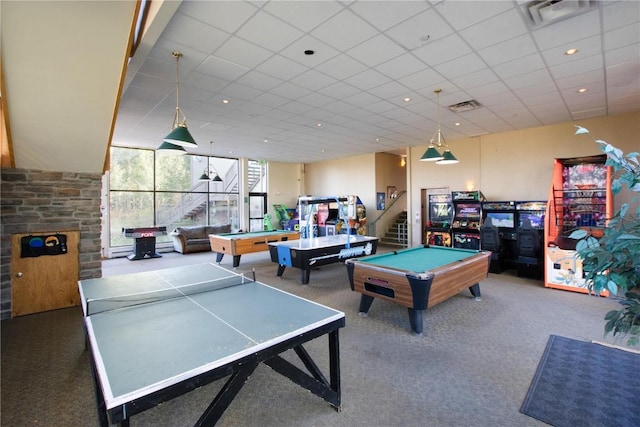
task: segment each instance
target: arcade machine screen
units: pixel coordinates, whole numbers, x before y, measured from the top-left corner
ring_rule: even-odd
[[[515,216],[513,212],[487,212],[486,217],[491,219],[493,225],[502,228],[508,228],[512,229],[515,228]]]
[[[444,202],[438,202],[434,203],[431,203],[430,221],[433,223],[437,223],[441,224],[446,223],[451,221],[452,217],[452,207],[450,203]]]
[[[519,217],[518,226],[521,227],[524,219],[529,219],[533,228],[536,229],[544,229],[544,214],[536,213],[524,212],[520,212]]]
[[[462,222],[472,221],[474,220],[478,221],[480,217],[480,212],[481,206],[477,203],[457,203],[456,206],[456,210],[455,217]]]

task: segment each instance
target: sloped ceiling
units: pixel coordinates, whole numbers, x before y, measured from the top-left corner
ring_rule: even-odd
[[[128,54],[129,38],[137,4],[133,1],[4,1],[0,2],[3,72],[6,102],[15,166],[19,168],[79,172],[102,172],[109,143],[119,91]]]

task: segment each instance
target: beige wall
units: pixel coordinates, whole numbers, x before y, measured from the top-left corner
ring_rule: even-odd
[[[461,162],[454,165],[439,165],[418,161],[428,145],[412,147],[410,151],[411,181],[408,211],[413,212],[411,233],[413,245],[421,243],[421,226],[416,227],[415,212],[420,212],[420,191],[425,188],[447,186],[452,190],[480,190],[488,200],[547,200],[554,158],[567,158],[601,154],[597,144],[585,135],[576,135],[573,122],[518,131],[508,132],[449,142],[451,150]],[[640,150],[640,113],[584,120],[575,123],[588,129],[595,138],[604,140],[621,149],[626,153]],[[623,203],[631,199],[628,191],[614,198],[616,209]]]

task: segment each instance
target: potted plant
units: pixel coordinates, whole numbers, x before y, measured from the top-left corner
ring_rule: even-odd
[[[620,298],[621,309],[609,311],[605,317],[605,335],[609,334],[627,336],[627,345],[638,345],[640,336],[640,207],[636,194],[630,204],[626,203],[622,205],[620,210],[609,220],[602,236],[597,239],[581,228],[571,233],[570,238],[578,239],[576,250],[583,261],[583,268],[589,290],[597,295],[603,290],[607,290]],[[606,165],[613,167],[614,177],[612,184],[612,192],[616,194],[626,187],[630,191],[640,194],[640,175],[639,152],[633,152],[625,155],[621,150],[604,141],[593,138],[587,129],[577,126],[576,135],[585,134],[590,136],[607,156]]]

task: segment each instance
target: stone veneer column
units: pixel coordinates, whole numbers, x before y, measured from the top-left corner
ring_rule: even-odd
[[[102,175],[97,173],[82,173],[45,171],[29,169],[2,169],[1,174],[0,201],[1,212],[0,279],[0,318],[5,319],[11,317],[11,234],[50,232],[64,230],[80,230],[79,260],[80,264],[79,279],[101,278],[101,204]]]

